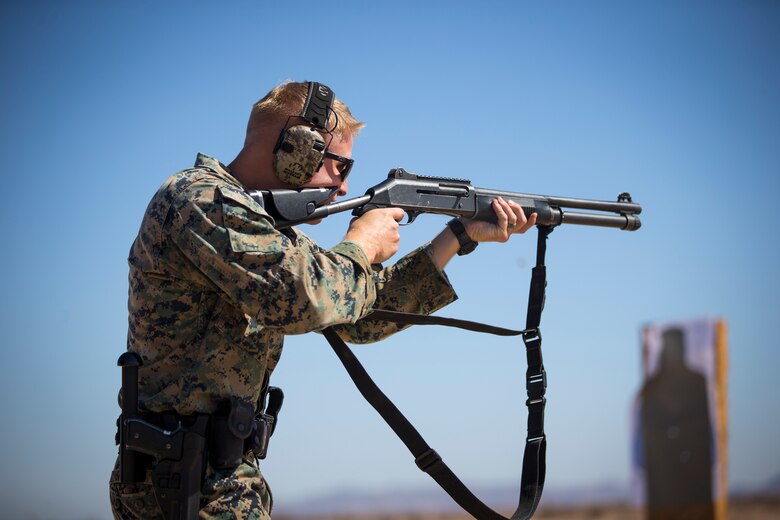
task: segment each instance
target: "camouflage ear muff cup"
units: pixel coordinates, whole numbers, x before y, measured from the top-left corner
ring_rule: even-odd
[[[300,186],[310,181],[313,176],[320,167],[324,157],[325,143],[321,134],[313,128],[302,125],[298,125],[289,128],[285,131],[279,144],[273,155],[273,165],[276,176],[283,182],[295,186]]]

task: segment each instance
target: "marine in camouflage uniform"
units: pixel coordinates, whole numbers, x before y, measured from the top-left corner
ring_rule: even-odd
[[[401,326],[392,323],[360,320],[372,307],[429,314],[456,299],[446,275],[435,266],[425,248],[417,249],[392,266],[375,271],[360,246],[347,240],[326,251],[297,229],[275,230],[273,219],[246,192],[243,185],[216,160],[199,153],[194,167],[171,176],[151,200],[129,256],[129,317],[128,350],[138,353],[144,360],[139,373],[139,400],[141,408],[152,412],[211,413],[232,397],[257,404],[264,383],[279,361],[285,334],[301,334],[334,325],[344,340],[356,343],[374,342],[400,330]],[[202,488],[200,518],[270,518],[273,498],[253,456],[250,452],[236,469],[218,471],[208,466]],[[110,485],[112,507],[117,518],[163,518],[153,494],[149,472],[145,483],[122,485],[115,467]]]
[[[443,270],[452,257],[472,250],[468,242],[505,242],[512,233],[522,233],[535,224],[535,217],[526,218],[520,206],[497,199],[493,201],[496,223],[460,219],[437,235],[426,247],[417,249],[387,269],[371,267],[392,257],[398,248],[398,222],[404,215],[398,207],[372,210],[351,222],[344,241],[326,251],[295,228],[276,230],[271,216],[247,194],[247,190],[301,187],[334,188],[337,195],[347,195],[347,176],[352,164],[352,139],[363,126],[337,98],[327,110],[334,113],[335,126],[315,125],[298,136],[305,141],[315,137],[310,130],[322,135],[322,161],[296,152],[297,141],[289,151],[281,142],[308,103],[312,92],[330,92],[319,84],[287,83],[275,88],[253,106],[243,148],[228,168],[212,158],[199,154],[194,167],[171,176],[152,198],[130,253],[128,350],[139,354],[144,362],[139,371],[139,409],[147,414],[177,414],[186,418],[198,414],[223,413],[226,402],[239,402],[254,409],[281,354],[284,335],[316,331],[332,325],[347,342],[360,343],[376,341],[401,330],[398,324],[360,319],[373,308],[428,314],[453,301],[456,297]],[[200,491],[200,519],[269,518],[273,499],[253,453],[248,452],[236,468],[224,470],[207,465]],[[114,516],[121,519],[162,518],[148,471],[145,482],[123,485],[116,467],[109,483]],[[228,446],[210,432],[218,447]]]

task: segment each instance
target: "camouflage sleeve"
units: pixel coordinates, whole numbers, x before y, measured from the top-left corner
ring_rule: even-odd
[[[377,298],[373,308],[422,314],[430,314],[456,300],[457,297],[445,273],[436,268],[424,245],[405,256],[395,264],[374,273],[377,286]],[[356,324],[340,326],[336,329],[343,340],[355,343],[366,343],[378,341],[407,327],[386,321],[360,320]]]
[[[286,334],[304,333],[331,325],[354,322],[371,308],[377,296],[370,263],[357,243],[345,242],[327,252],[307,240],[299,239],[295,233],[284,234],[274,229],[271,220],[261,207],[239,189],[220,186],[211,190],[196,186],[184,193],[174,210],[170,226],[171,238],[192,265],[231,302],[262,326],[276,328]]]

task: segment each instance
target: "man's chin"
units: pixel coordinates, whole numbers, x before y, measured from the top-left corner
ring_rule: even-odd
[[[317,219],[309,221],[308,221],[303,224],[313,225],[316,225],[322,222],[323,219]]]

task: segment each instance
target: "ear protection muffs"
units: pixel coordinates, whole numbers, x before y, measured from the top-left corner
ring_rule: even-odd
[[[328,132],[327,126],[334,98],[333,91],[326,86],[315,82],[309,82],[307,95],[301,115],[292,117],[298,117],[304,120],[306,124],[297,125],[286,128],[281,132],[273,151],[273,166],[275,174],[282,182],[295,186],[299,186],[309,182],[322,165],[327,146],[320,131]]]

